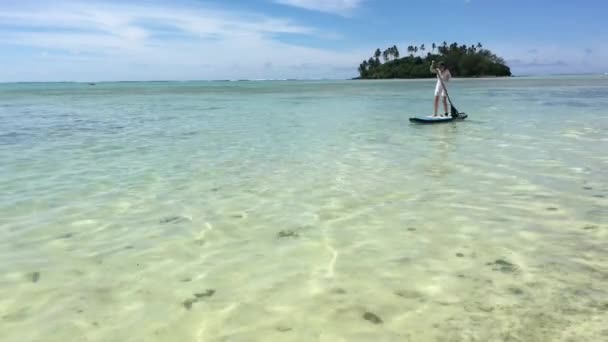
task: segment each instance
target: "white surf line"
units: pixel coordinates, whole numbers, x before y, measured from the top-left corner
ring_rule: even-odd
[[[332,256],[332,257],[327,267],[326,277],[331,278],[333,278],[335,274],[335,265],[337,261],[339,253],[338,252],[329,242],[327,235],[328,234],[324,234],[324,242],[325,248],[329,251]]]
[[[368,207],[366,208],[362,208],[355,212],[351,212],[350,214],[342,216],[337,218],[331,219],[326,220],[327,223],[331,224],[340,223],[340,222],[350,220],[357,217],[358,216],[363,215],[375,209],[374,207]]]
[[[335,273],[335,265],[337,261],[339,253],[335,249],[330,246],[326,246],[328,250],[332,253],[332,258],[329,263],[328,265],[328,269],[326,275],[327,277],[332,278],[334,277]]]
[[[224,320],[226,320],[227,316],[233,312],[239,305],[240,304],[235,303],[231,303],[226,307],[220,310],[215,316],[219,316],[220,317]],[[196,334],[196,338],[197,342],[202,342],[206,340],[204,335],[206,331],[207,326],[209,325],[208,322],[203,322],[205,323],[201,324]]]
[[[226,307],[222,309],[214,315],[215,317],[213,318],[217,318],[218,316],[223,320],[227,320],[228,315],[229,315],[240,305],[237,303],[231,303]],[[202,342],[206,340],[204,335],[207,327],[209,324],[207,320],[205,323],[201,324],[196,334],[196,338],[197,342]]]
[[[205,331],[206,324],[204,323],[202,324],[201,324],[196,334],[196,338],[197,342],[201,342],[205,341],[204,335]]]
[[[213,230],[213,225],[212,227],[211,223],[207,222],[205,222],[205,224],[207,228],[208,229],[204,232],[208,232]]]
[[[199,232],[198,236],[198,240],[200,240],[204,239],[207,234],[208,233],[213,230],[213,227],[211,223],[207,222],[205,222],[205,229]]]
[[[332,246],[329,240],[326,230],[322,228],[322,238],[319,242],[322,246],[325,249],[331,254],[331,258],[326,266],[323,265],[323,263],[315,265],[311,270],[311,276],[309,280],[310,288],[313,294],[318,294],[316,293],[322,292],[326,285],[324,280],[327,280],[335,276],[335,265],[337,261],[339,254],[337,250]]]

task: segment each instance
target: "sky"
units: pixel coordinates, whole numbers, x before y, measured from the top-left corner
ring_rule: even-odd
[[[478,42],[506,60],[515,75],[535,75],[565,73],[608,73],[608,26],[606,20],[608,1],[602,0],[264,0],[127,0],[0,0],[0,82],[35,81],[198,80],[237,79],[341,79],[357,76],[357,67],[362,60],[369,58],[375,49],[397,45],[403,55],[409,45],[440,43],[444,41],[470,45]]]

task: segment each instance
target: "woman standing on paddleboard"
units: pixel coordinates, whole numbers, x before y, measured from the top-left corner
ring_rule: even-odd
[[[447,89],[447,83],[451,78],[451,74],[449,70],[445,66],[444,62],[438,62],[438,68],[435,68],[435,62],[433,59],[430,69],[431,73],[437,74],[438,78],[435,90],[434,113],[433,117],[437,117],[438,108],[439,102],[439,97],[441,96],[443,100],[445,114],[439,117],[449,117],[448,110],[446,90],[444,89],[444,85]],[[443,85],[441,84],[443,80]]]

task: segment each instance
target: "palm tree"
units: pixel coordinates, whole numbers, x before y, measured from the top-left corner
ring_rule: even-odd
[[[447,42],[444,41],[442,45],[443,46],[437,46],[439,54],[447,54],[448,51]]]
[[[384,60],[385,63],[388,62],[389,58],[389,50],[384,50],[382,54],[382,56]]]
[[[371,57],[368,61],[368,70],[370,71],[375,68],[375,60],[372,58]]]
[[[380,59],[379,58],[382,54],[381,50],[378,48],[375,52],[374,56],[376,59]]]
[[[477,44],[477,48],[481,50],[483,47],[483,46],[480,42]]]
[[[448,51],[452,51],[454,52],[458,51],[459,47],[458,43],[457,42],[453,42],[455,43],[450,44],[449,49]]]
[[[432,52],[434,53],[435,48],[436,50],[436,45],[433,41],[432,46]]]
[[[368,68],[369,66],[368,61],[364,60],[359,67],[359,71],[361,78],[363,78],[367,77]]]
[[[416,45],[414,48],[414,53],[417,54],[418,52],[418,48]]]
[[[395,59],[398,59],[400,55],[399,52],[399,51],[396,45],[394,45],[393,48],[393,55]]]
[[[425,50],[425,44],[421,44],[420,49],[421,52],[424,52]]]
[[[361,63],[358,69],[358,71],[360,75],[360,77],[364,77],[365,71],[366,71],[363,63]]]

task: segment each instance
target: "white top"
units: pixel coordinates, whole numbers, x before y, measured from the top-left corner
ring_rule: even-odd
[[[449,70],[447,69],[446,69],[442,72],[439,71],[439,69],[437,74],[440,76],[444,83],[449,82],[449,81],[451,78],[451,74]],[[439,84],[439,79],[438,82]]]

